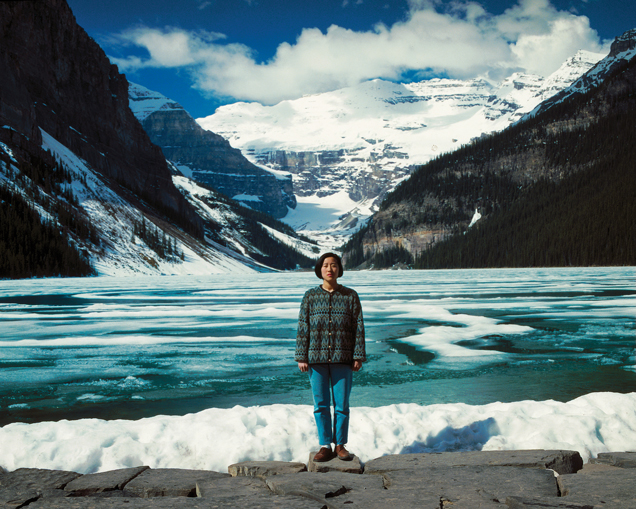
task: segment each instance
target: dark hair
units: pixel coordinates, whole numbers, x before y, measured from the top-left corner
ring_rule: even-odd
[[[339,267],[339,272],[338,277],[342,277],[344,271],[341,258],[337,254],[328,252],[321,255],[315,266],[315,274],[319,279],[323,279],[321,273],[321,269],[325,259],[331,257],[335,258]]]

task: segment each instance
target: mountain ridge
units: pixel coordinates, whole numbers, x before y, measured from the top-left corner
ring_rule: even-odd
[[[40,2],[0,2],[0,36],[3,41],[3,49],[0,55],[0,110],[7,123],[28,137],[22,141],[31,147],[41,144],[40,128],[53,135],[61,142],[87,161],[105,177],[138,192],[144,189],[149,190],[147,197],[196,231],[201,225],[194,212],[172,184],[169,170],[161,151],[153,144],[127,107],[127,80],[109,60],[104,52],[77,23],[71,9],[64,0],[48,0]]]
[[[573,96],[585,93],[600,83],[624,60],[629,60],[636,55],[636,28],[626,32],[615,39],[611,45],[608,57],[600,61],[588,72],[574,81],[571,85],[540,104],[530,112],[525,115],[522,119],[526,119],[546,111],[556,105]]]

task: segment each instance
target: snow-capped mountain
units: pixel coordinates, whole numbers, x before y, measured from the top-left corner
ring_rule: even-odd
[[[45,189],[38,190],[38,200],[29,200],[45,221],[55,223],[60,230],[67,228],[40,203],[65,202],[70,195],[76,208],[96,232],[94,238],[88,239],[71,235],[71,241],[86,257],[98,275],[109,276],[138,275],[201,275],[243,272],[268,272],[272,270],[267,254],[254,245],[250,229],[262,229],[262,235],[270,237],[278,245],[277,252],[283,252],[282,244],[310,258],[316,258],[317,247],[280,228],[246,218],[238,206],[233,201],[199,185],[187,177],[174,175],[172,179],[175,186],[195,209],[204,222],[206,234],[202,240],[186,233],[181,228],[147,207],[141,206],[135,195],[113,191],[106,179],[89,164],[46,132],[41,130],[43,150],[48,151],[70,176],[70,182],[64,186],[64,199]],[[0,186],[28,199],[34,184],[24,175],[12,149],[0,141],[0,155],[10,163],[0,160]],[[165,239],[171,247],[172,254],[168,256],[157,251],[147,239],[153,235]],[[139,231],[142,225],[151,235],[142,235]]]
[[[292,190],[292,180],[289,174],[277,175],[256,166],[247,160],[238,149],[231,147],[227,140],[216,134],[201,128],[182,106],[159,93],[133,83],[129,83],[129,106],[144,128],[153,143],[161,147],[165,157],[173,163],[182,174],[219,191],[251,208],[265,212],[275,217],[284,217],[290,208],[294,208],[296,204]]]
[[[283,221],[307,232],[350,234],[361,222],[356,219],[367,217],[374,211],[384,195],[420,165],[442,153],[452,151],[475,138],[507,127],[546,99],[565,88],[595,65],[605,55],[581,51],[562,65],[560,69],[547,78],[517,73],[499,83],[492,83],[482,79],[467,80],[437,79],[405,84],[374,80],[355,86],[267,106],[256,103],[237,103],[221,107],[212,115],[196,120],[201,126],[226,138],[253,162],[271,170],[291,173],[298,206],[285,217]]]
[[[538,111],[500,132],[474,142],[458,151],[445,154],[421,167],[386,197],[381,207],[343,249],[343,260],[350,266],[379,268],[411,263],[417,268],[536,267],[590,265],[632,265],[636,259],[635,201],[636,179],[635,160],[636,116],[636,31],[632,30],[617,39],[607,57],[563,92],[543,103]]]

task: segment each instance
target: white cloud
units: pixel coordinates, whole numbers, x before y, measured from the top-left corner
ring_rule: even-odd
[[[523,0],[500,15],[491,15],[475,2],[454,2],[445,7],[437,0],[411,0],[409,18],[389,27],[379,24],[370,31],[359,32],[333,25],[325,33],[315,28],[304,29],[294,44],[281,43],[272,59],[266,62],[258,62],[251,48],[240,44],[222,44],[223,34],[172,28],[162,29],[139,27],[121,34],[120,41],[146,49],[150,56],[144,59],[134,56],[123,59],[113,59],[124,72],[143,67],[184,67],[190,70],[196,87],[215,95],[272,104],[283,100],[351,85],[373,78],[398,79],[406,71],[425,71],[463,78],[506,74],[518,69],[547,76],[578,50],[601,51],[598,34],[590,27],[588,18],[556,9],[546,0]]]

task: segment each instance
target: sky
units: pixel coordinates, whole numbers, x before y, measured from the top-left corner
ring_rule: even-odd
[[[110,0],[106,2],[91,0],[67,0],[79,24],[95,39],[128,79],[177,101],[195,118],[211,115],[219,105],[242,101],[254,101],[270,105],[286,100],[354,85],[367,80],[379,78],[395,81],[416,81],[437,77],[465,79],[479,77],[497,81],[515,72],[527,72],[547,76],[580,49],[606,53],[614,37],[636,27],[636,0],[485,0],[480,2],[457,0],[183,0]]]

